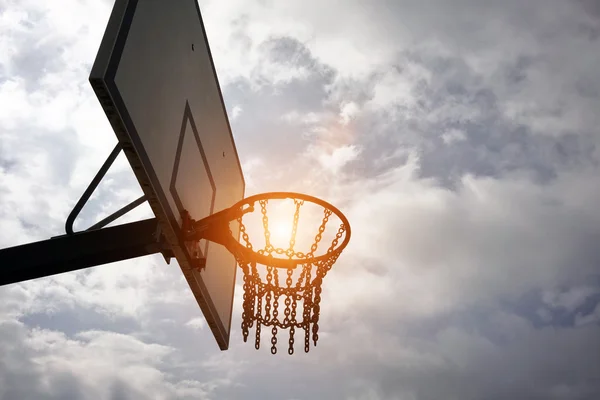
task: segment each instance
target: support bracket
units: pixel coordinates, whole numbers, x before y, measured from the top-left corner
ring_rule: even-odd
[[[95,266],[128,259],[157,253],[161,252],[165,256],[173,257],[172,251],[162,235],[157,235],[159,224],[156,218],[153,218],[117,226],[65,235],[46,240],[4,249],[0,249],[0,286]]]
[[[75,233],[73,227],[75,221],[81,211],[119,154],[122,149],[122,145],[118,142],[101,167],[80,198],[67,218],[65,225],[65,230],[67,235],[71,235]],[[88,228],[87,231],[99,229],[105,226],[132,210],[146,201],[146,196],[144,195],[118,210],[112,214]]]

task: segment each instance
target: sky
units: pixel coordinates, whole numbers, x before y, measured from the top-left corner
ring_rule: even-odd
[[[324,281],[319,345],[308,353],[276,354],[242,341],[240,325],[242,286],[238,274],[229,351],[220,352],[176,264],[166,265],[161,256],[151,256],[46,278],[0,287],[0,399],[344,399],[348,400],[511,399],[600,399],[600,70],[600,3],[596,0],[454,0],[318,0],[200,0],[200,5],[246,182],[246,194],[290,190],[316,195],[336,204],[352,222],[352,240]],[[0,248],[49,238],[62,233],[66,216],[115,144],[116,138],[87,80],[113,4],[103,0],[0,0]],[[121,155],[75,225],[81,230],[142,194],[126,160]],[[127,222],[152,216],[145,204],[121,220]]]

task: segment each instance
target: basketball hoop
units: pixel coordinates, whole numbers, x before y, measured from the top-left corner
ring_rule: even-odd
[[[235,257],[244,274],[243,312],[241,325],[243,337],[246,343],[251,328],[255,327],[255,348],[259,350],[262,326],[271,328],[271,354],[277,354],[277,336],[280,330],[287,330],[289,334],[288,345],[288,354],[294,354],[294,337],[297,329],[304,329],[304,351],[309,352],[311,338],[315,347],[318,339],[321,292],[322,281],[350,240],[350,225],[343,213],[332,205],[318,198],[298,193],[284,192],[271,192],[248,197],[230,208],[198,221],[192,220],[187,213],[183,214],[183,232],[187,242],[196,243],[202,239],[213,241],[226,247]],[[268,207],[275,203],[293,200],[293,220],[290,231],[289,245],[287,249],[273,245],[273,240],[269,225]],[[298,230],[302,207],[309,204],[314,209],[321,209],[320,224],[310,245],[303,251],[296,250]],[[254,245],[244,220],[259,209],[265,245],[257,247],[258,238],[254,238]],[[319,254],[319,246],[327,232],[327,226],[331,218],[338,218],[339,224],[330,234],[331,241],[326,249]],[[241,241],[235,238],[229,225],[231,221],[238,221]],[[280,272],[285,275],[280,279]]]

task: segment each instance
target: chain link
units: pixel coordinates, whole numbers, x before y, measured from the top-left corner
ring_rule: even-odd
[[[274,249],[270,241],[270,237],[271,235],[269,229],[269,222],[267,214],[267,210],[266,205],[267,207],[268,200],[261,200],[259,202],[261,209],[265,240],[265,246],[264,250],[268,253],[272,253]]]
[[[292,229],[289,246],[288,250],[284,253],[291,259],[295,255],[294,250],[296,236],[299,218],[300,207],[304,204],[304,201],[295,199],[294,202],[296,207],[294,215]]]
[[[320,242],[322,238],[322,234],[324,233],[326,225],[332,213],[332,211],[327,209],[324,209],[324,217],[318,231],[317,235],[315,236],[315,240],[312,246],[311,247],[311,251],[307,255],[307,257],[312,257],[317,250],[319,242]]]

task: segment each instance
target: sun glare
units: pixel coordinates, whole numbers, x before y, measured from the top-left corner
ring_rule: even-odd
[[[307,202],[303,204],[298,209],[293,201],[287,200],[274,200],[267,204],[266,210],[270,246],[287,251],[290,247],[290,243],[294,226],[294,215],[298,211],[298,216],[295,239],[292,248],[294,252],[305,254],[313,251],[316,256],[324,254],[331,245],[340,224],[339,218],[334,215],[330,215],[317,241],[316,235],[324,221],[323,207]],[[245,214],[244,223],[251,242],[255,249],[268,250],[265,236],[263,215],[259,210]],[[317,243],[315,249],[311,250],[316,241]],[[279,253],[276,257],[281,257],[283,253]]]
[[[291,238],[292,225],[291,221],[277,220],[272,222],[270,227],[271,239],[273,245],[277,247],[281,247],[286,248],[289,246],[289,242]]]

